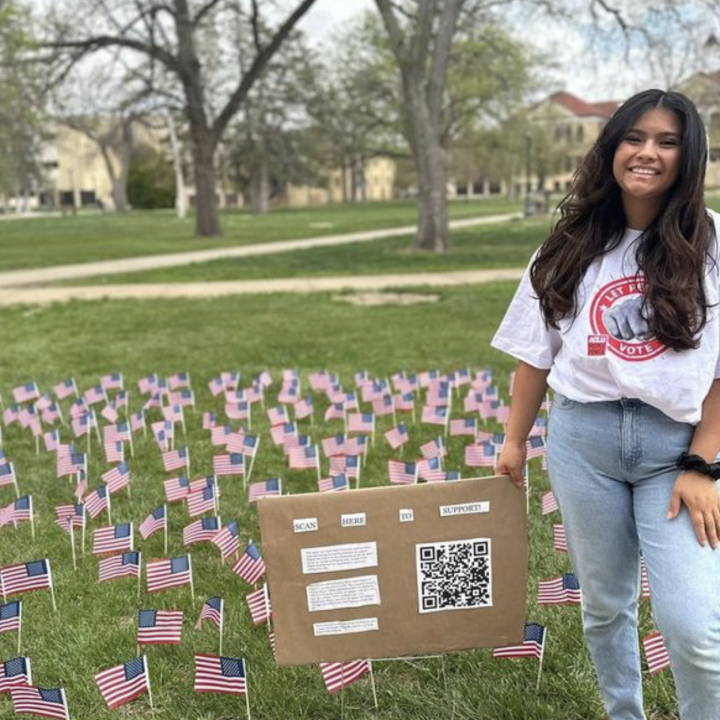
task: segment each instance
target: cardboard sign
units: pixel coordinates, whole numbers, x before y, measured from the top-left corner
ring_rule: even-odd
[[[524,632],[527,578],[526,503],[523,493],[504,476],[440,483],[374,488],[334,493],[316,493],[260,499],[258,505],[264,558],[271,601],[278,665],[290,665],[439,653],[447,651],[522,643]]]

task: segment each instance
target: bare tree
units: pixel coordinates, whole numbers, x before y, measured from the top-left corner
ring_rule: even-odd
[[[215,152],[230,121],[241,107],[254,84],[293,28],[312,6],[316,0],[301,0],[273,32],[267,42],[262,42],[258,29],[262,23],[259,0],[251,0],[247,10],[241,0],[206,0],[200,3],[189,0],[173,0],[163,3],[152,0],[131,0],[109,4],[101,0],[85,0],[69,9],[73,15],[61,23],[56,23],[54,36],[43,43],[46,48],[67,50],[71,62],[106,48],[118,48],[137,54],[154,65],[158,64],[175,77],[182,88],[192,147],[196,196],[196,234],[203,237],[219,235],[221,231],[216,194]],[[221,13],[230,11],[246,18],[256,37],[253,57],[236,79],[221,106],[215,112],[208,100],[206,90],[207,55],[201,55],[201,33],[211,27],[222,26]]]

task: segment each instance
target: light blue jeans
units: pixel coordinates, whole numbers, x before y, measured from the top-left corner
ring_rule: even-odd
[[[720,550],[700,546],[685,506],[675,520],[666,520],[674,482],[678,473],[674,463],[681,452],[688,449],[695,428],[675,421],[638,399],[582,404],[556,394],[551,413],[548,435],[548,470],[552,488],[559,504],[568,542],[570,559],[583,593],[583,626],[587,643],[595,665],[605,707],[612,720],[644,720],[637,617],[639,586],[639,550],[644,554],[648,570],[653,616],[669,650],[682,720],[720,720]]]

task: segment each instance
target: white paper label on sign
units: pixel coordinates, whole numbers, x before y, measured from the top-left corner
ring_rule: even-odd
[[[343,514],[341,516],[341,527],[357,527],[366,525],[366,513],[362,512],[361,513]]]
[[[414,522],[414,513],[413,509],[401,508],[399,511],[399,522]]]
[[[490,505],[489,501],[484,501],[480,502],[474,502],[452,505],[439,506],[440,517],[448,517],[460,515],[477,514],[487,513],[490,509]]]
[[[304,518],[300,519],[293,519],[293,529],[294,533],[317,531],[319,526],[317,518]]]
[[[340,621],[317,623],[313,623],[313,630],[316,637],[348,634],[375,631],[379,629],[377,617],[371,617],[345,621]]]
[[[336,545],[301,549],[303,574],[333,572],[375,567],[378,565],[377,552],[377,543],[373,541],[364,543],[347,543]]]
[[[380,597],[378,579],[377,574],[359,577],[321,582],[309,585],[306,589],[309,612],[313,612],[380,604]]]

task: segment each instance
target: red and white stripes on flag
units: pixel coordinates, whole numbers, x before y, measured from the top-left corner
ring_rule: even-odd
[[[95,677],[99,690],[110,710],[114,709],[132,700],[150,688],[146,658],[142,656],[131,660],[98,673]]]
[[[133,551],[133,522],[95,529],[93,537],[93,554],[108,554],[129,551]]]
[[[16,714],[30,714],[62,720],[70,720],[65,692],[62,688],[43,688],[35,686],[27,685],[12,687],[10,691],[14,710]]]
[[[0,569],[0,585],[2,589],[2,593],[5,598],[12,595],[39,589],[52,588],[52,576],[49,558],[6,566]]]
[[[568,552],[568,547],[564,525],[562,524],[553,524],[553,548],[558,552]]]
[[[147,588],[148,592],[154,592],[169,588],[182,586],[188,584],[192,585],[192,568],[190,555],[180,556],[181,557],[163,559],[147,563]]]
[[[225,694],[246,695],[247,689],[245,663],[243,659],[201,654],[195,654],[195,672],[194,691],[199,692],[208,692]]]
[[[655,674],[671,666],[668,652],[663,639],[659,632],[654,632],[644,638],[642,642],[646,657],[648,668],[651,674]]]
[[[343,688],[352,684],[371,671],[371,661],[367,660],[357,660],[348,662],[330,662],[320,663],[320,668],[326,688],[329,693],[334,693]]]
[[[246,595],[246,600],[251,616],[252,620],[255,625],[260,625],[268,621],[272,615],[272,610],[267,587],[265,583],[262,587]]]
[[[558,510],[559,508],[558,504],[552,491],[548,491],[543,495],[542,500],[542,515],[546,515]]]
[[[180,644],[182,633],[183,611],[173,611],[141,609],[138,614],[137,645]]]

